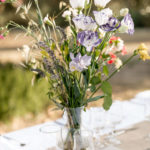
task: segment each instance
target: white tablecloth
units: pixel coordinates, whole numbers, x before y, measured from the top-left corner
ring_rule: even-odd
[[[114,101],[114,102],[110,110],[106,112],[103,108],[92,108],[88,110],[86,111],[88,112],[83,112],[82,117],[83,118],[82,123],[83,127],[94,131],[96,129],[100,129],[99,134],[100,135],[108,134],[109,133],[113,131],[111,130],[118,130],[131,127],[135,124],[143,121],[149,119],[150,113],[150,91],[145,91],[141,93],[140,93],[133,99],[129,101]],[[22,147],[20,147],[17,143],[12,140],[8,140],[2,137],[0,137],[0,150],[45,150],[50,147],[56,146],[56,138],[57,140],[56,134],[44,133],[40,131],[41,128],[47,125],[52,125],[61,127],[65,125],[66,121],[65,117],[54,122],[50,122],[48,123],[42,124],[28,128],[14,132],[9,133],[4,136],[6,136],[21,142],[26,143],[26,146]]]

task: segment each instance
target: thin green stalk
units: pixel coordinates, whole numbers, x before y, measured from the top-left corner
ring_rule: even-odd
[[[38,41],[37,37],[31,32],[28,32],[28,28],[27,30],[25,27],[18,24],[12,21],[10,21],[7,25],[7,27],[12,26],[18,29],[20,29],[26,32],[27,33],[37,41]],[[11,28],[10,30],[12,30]]]
[[[90,7],[88,11],[87,15],[89,15],[91,11],[93,0],[91,0]]]
[[[46,37],[47,43],[49,40],[48,35],[46,30],[45,23],[44,23],[42,14],[38,3],[38,0],[35,0],[35,5],[36,3],[38,13],[40,18],[40,20],[42,24],[42,28],[44,33]]]
[[[131,61],[134,56],[136,56],[135,52],[134,54],[127,59],[123,64],[122,66],[121,66],[117,69],[105,80],[103,82],[107,81],[113,76],[121,69],[122,69],[122,67],[126,65],[129,61]],[[90,97],[91,99],[95,93],[101,88],[102,84],[101,85],[97,87],[95,91],[94,91]]]

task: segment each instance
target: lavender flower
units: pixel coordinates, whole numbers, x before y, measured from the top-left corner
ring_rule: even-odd
[[[114,31],[118,29],[121,25],[119,21],[117,21],[119,20],[114,17],[110,17],[108,23],[104,25],[100,26],[100,28],[107,32],[110,31]]]
[[[97,24],[96,23],[93,19],[92,17],[86,16],[82,14],[80,15],[79,15],[73,18],[73,21],[76,27],[76,28],[84,30],[95,30],[97,28]]]
[[[85,69],[87,69],[87,68],[91,63],[91,56],[86,56],[88,55],[81,56],[81,55],[79,52],[75,58],[73,53],[70,53],[70,56],[72,60],[69,65],[71,73],[72,72],[77,71],[81,72]]]
[[[97,32],[87,31],[83,31],[79,33],[78,32],[77,38],[78,42],[82,45],[85,46],[87,51],[90,52],[91,52],[93,48],[98,46],[102,41],[103,40],[99,39],[98,34]]]
[[[132,18],[130,14],[127,14],[123,19],[121,22],[121,27],[119,28],[119,32],[122,33],[127,33],[131,35],[134,34],[134,23]]]
[[[105,9],[104,9],[100,11],[93,11],[93,13],[95,17],[96,22],[101,26],[107,24],[109,20],[109,19],[112,15],[113,14],[111,9],[107,8]]]

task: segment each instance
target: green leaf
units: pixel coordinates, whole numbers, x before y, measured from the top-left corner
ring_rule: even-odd
[[[100,51],[96,50],[95,52],[95,56],[98,57],[99,57],[100,53]]]
[[[75,81],[74,86],[74,95],[75,99],[76,99],[80,98],[81,94],[80,93],[80,89],[78,85],[77,81]]]
[[[109,75],[109,71],[107,66],[105,66],[107,65],[103,66],[103,72],[107,77]]]
[[[103,93],[104,91],[105,97],[104,98],[104,102],[103,106],[105,110],[109,110],[109,109],[112,104],[112,88],[109,82],[105,81],[102,83],[102,88],[101,86]]]
[[[100,99],[105,97],[103,96],[96,96],[96,97],[88,99],[87,99],[86,103],[87,103],[99,100]]]
[[[86,1],[85,8],[85,9],[89,9],[90,7],[90,3],[89,5]]]
[[[100,83],[101,81],[101,77],[100,76],[96,76],[91,79],[91,83],[92,85],[96,85]]]
[[[90,69],[87,69],[89,70],[85,70],[83,73],[84,81],[85,86],[87,86],[89,82],[90,74]]]
[[[106,95],[104,98],[103,108],[106,110],[109,110],[112,104],[112,99],[111,95]]]
[[[94,85],[93,84],[90,88],[90,91],[93,92],[96,90],[96,86]]]
[[[103,92],[108,95],[112,95],[112,88],[109,82],[105,81],[103,82],[101,87]]]
[[[75,37],[77,37],[77,35],[76,31],[72,25],[71,28],[71,29]]]

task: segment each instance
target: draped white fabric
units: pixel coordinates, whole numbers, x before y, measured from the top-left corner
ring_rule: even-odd
[[[124,129],[122,130],[129,128],[135,124],[149,119],[150,121],[150,91],[145,91],[138,94],[134,98],[129,101],[114,101],[114,102],[110,110],[106,112],[103,108],[92,108],[82,113],[82,122],[83,128],[95,131],[97,132],[98,130],[99,135],[103,135],[112,132],[112,130],[119,130]],[[54,133],[44,133],[40,131],[40,128],[45,126],[46,125],[52,125],[60,127],[65,125],[66,123],[65,115],[64,117],[54,122],[50,122],[48,123],[42,124],[14,132],[6,134],[5,136],[6,136],[21,142],[26,143],[26,146],[21,147],[13,140],[9,140],[5,138],[1,137],[0,138],[0,150],[45,150],[50,147],[54,147],[56,144],[56,136],[58,136]]]

